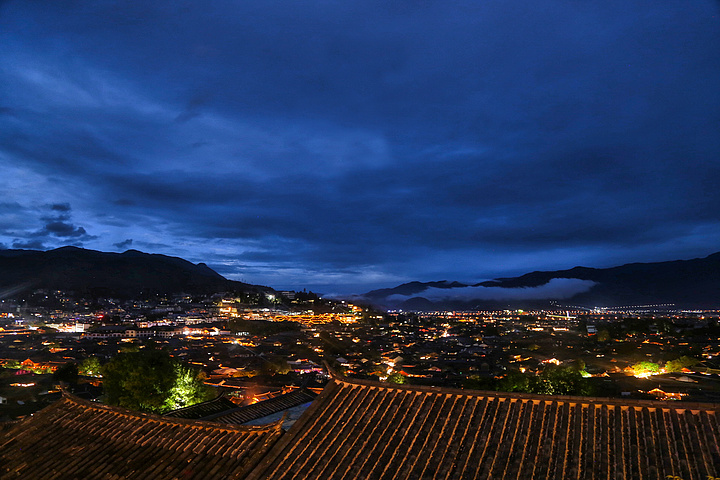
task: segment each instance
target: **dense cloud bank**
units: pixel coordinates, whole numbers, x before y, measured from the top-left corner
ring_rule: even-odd
[[[717,2],[684,0],[579,2],[565,0],[465,2],[184,2],[32,2],[13,0],[0,3],[0,170],[4,183],[0,206],[0,247],[46,249],[69,244],[116,251],[132,248],[203,261],[228,277],[268,285],[353,284],[374,287],[415,279],[457,278],[472,281],[535,270],[699,257],[717,250],[720,237],[720,134],[720,13]]]
[[[495,300],[499,301],[510,300],[523,300],[568,299],[579,293],[583,293],[591,289],[596,283],[592,281],[567,278],[553,278],[547,284],[536,287],[507,288],[497,287],[470,286],[454,288],[440,288],[430,287],[421,292],[411,295],[394,295],[387,297],[387,301],[394,303],[401,302],[414,297],[421,297],[431,301],[456,301]]]

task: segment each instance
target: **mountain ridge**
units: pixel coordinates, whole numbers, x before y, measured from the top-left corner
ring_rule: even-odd
[[[373,290],[359,296],[377,305],[407,309],[416,305],[432,306],[438,308],[501,308],[505,306],[547,306],[549,302],[561,300],[567,304],[590,307],[594,306],[603,307],[644,304],[672,303],[682,308],[712,308],[720,306],[720,252],[701,258],[642,263],[635,262],[613,267],[601,268],[578,266],[569,269],[550,271],[534,271],[515,277],[498,278],[476,283],[442,282],[410,282],[391,288]],[[560,287],[564,288],[565,294],[553,295]],[[538,298],[543,288],[547,291],[546,298]]]
[[[107,296],[130,297],[147,295],[176,293],[203,294],[225,291],[249,292],[256,291],[273,291],[268,287],[248,284],[227,279],[203,263],[194,264],[179,257],[146,253],[134,249],[120,253],[99,251],[70,246],[66,246],[47,251],[33,250],[0,250],[0,290],[16,293],[34,289],[66,290],[93,296]]]

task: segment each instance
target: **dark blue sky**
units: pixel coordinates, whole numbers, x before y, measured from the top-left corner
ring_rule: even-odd
[[[69,244],[107,251],[141,250],[204,261],[227,277],[284,288],[310,286],[329,292],[392,286],[408,280],[478,280],[536,270],[700,257],[720,250],[720,3],[707,0],[578,0],[398,1],[151,1],[20,1],[0,1],[0,247],[47,249]]]

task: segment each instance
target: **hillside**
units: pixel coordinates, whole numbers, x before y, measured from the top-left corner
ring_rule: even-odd
[[[536,271],[517,277],[503,278],[472,284],[464,284],[457,282],[411,282],[396,287],[370,291],[361,296],[375,304],[408,309],[417,305],[432,306],[436,308],[503,308],[509,306],[523,306],[527,307],[548,306],[552,300],[568,305],[607,307],[658,304],[672,304],[681,308],[720,308],[720,252],[704,258],[651,263],[634,263],[603,269],[583,267],[554,271]]]
[[[0,250],[0,294],[7,296],[29,290],[41,289],[62,290],[95,296],[107,296],[130,297],[145,295],[184,292],[192,294],[226,291],[271,291],[267,288],[228,280],[203,263],[195,264],[180,258],[131,250],[121,253],[109,253],[73,247],[63,247],[48,251],[24,250]]]

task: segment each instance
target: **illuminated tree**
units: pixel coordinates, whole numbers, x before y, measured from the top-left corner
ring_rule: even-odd
[[[260,374],[272,376],[278,374],[282,375],[290,372],[290,368],[288,363],[284,358],[277,356],[267,356],[263,358],[263,362],[260,368]]]
[[[15,369],[19,369],[22,367],[21,362],[17,360],[12,359],[5,362],[5,368]]]
[[[103,383],[106,403],[140,411],[160,413],[173,409],[175,405],[186,406],[206,400],[210,395],[202,382],[199,372],[172,359],[167,351],[147,348],[136,352],[121,353],[102,367]]]
[[[699,360],[691,357],[683,356],[677,359],[668,361],[665,366],[665,370],[668,372],[680,372],[685,368],[689,369],[699,363]]]
[[[174,384],[170,390],[165,405],[165,410],[173,410],[205,401],[212,395],[208,387],[202,382],[205,378],[203,373],[186,365],[179,363],[174,363],[175,375],[175,380]]]
[[[100,374],[101,368],[100,360],[96,357],[89,357],[82,361],[79,367],[79,372],[84,375],[94,376]]]
[[[632,366],[632,369],[636,375],[649,374],[657,374],[660,370],[660,366],[656,363],[651,362],[647,361],[644,361],[636,363]]]

